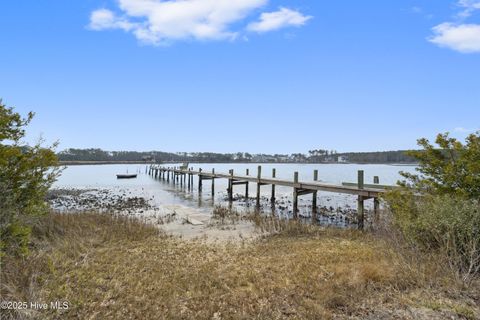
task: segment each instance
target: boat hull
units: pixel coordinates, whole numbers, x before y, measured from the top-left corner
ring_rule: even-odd
[[[137,174],[117,174],[117,179],[133,179],[137,177]]]

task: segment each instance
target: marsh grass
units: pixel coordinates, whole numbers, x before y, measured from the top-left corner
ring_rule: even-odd
[[[275,232],[254,242],[214,244],[197,241],[184,241],[164,235],[155,228],[127,218],[92,213],[71,215],[51,214],[34,230],[34,240],[30,255],[26,257],[7,257],[2,261],[1,286],[2,300],[25,301],[70,301],[70,309],[63,311],[20,311],[7,316],[18,318],[57,319],[295,319],[381,318],[390,317],[411,319],[422,318],[427,319],[432,315],[447,317],[474,319],[480,316],[478,305],[480,300],[478,286],[465,287],[451,276],[435,256],[408,258],[394,247],[372,235],[359,232],[291,224],[287,225],[272,218],[258,220],[258,225]]]

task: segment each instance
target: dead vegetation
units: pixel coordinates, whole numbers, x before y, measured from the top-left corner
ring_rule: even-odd
[[[254,319],[474,319],[480,318],[480,288],[478,282],[472,282],[468,287],[454,277],[444,265],[440,257],[419,255],[413,252],[405,252],[373,235],[350,230],[325,229],[295,222],[289,223],[272,218],[250,217],[261,229],[275,234],[256,241],[237,244],[209,244],[198,241],[184,241],[162,234],[155,228],[127,218],[90,213],[86,214],[53,214],[47,217],[34,229],[34,242],[29,257],[4,257],[2,262],[1,283],[2,301],[69,301],[70,309],[61,311],[50,310],[44,311],[24,310],[8,313],[4,309],[1,314],[11,318],[28,319]],[[231,219],[224,213],[223,220]]]

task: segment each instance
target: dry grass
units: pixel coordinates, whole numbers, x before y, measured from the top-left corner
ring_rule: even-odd
[[[388,318],[409,319],[440,317],[476,319],[480,317],[478,283],[466,288],[447,272],[435,258],[401,254],[386,243],[364,233],[292,225],[275,229],[278,234],[253,243],[216,245],[192,241],[183,241],[160,234],[155,228],[130,220],[95,214],[76,215],[50,215],[35,232],[36,238],[31,256],[23,259],[6,258],[3,262],[1,291],[3,300],[48,302],[58,300],[71,302],[67,311],[18,312],[10,315],[18,318],[61,319],[303,319],[357,318],[382,319]],[[278,224],[259,221],[259,225]]]

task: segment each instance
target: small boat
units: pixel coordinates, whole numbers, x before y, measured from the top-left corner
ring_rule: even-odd
[[[117,174],[117,179],[132,179],[137,177],[137,174]]]

